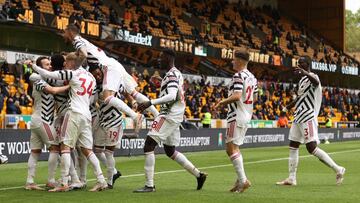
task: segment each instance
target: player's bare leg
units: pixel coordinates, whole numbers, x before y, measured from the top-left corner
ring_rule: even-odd
[[[149,136],[147,136],[144,147],[145,162],[144,167],[145,173],[145,177],[146,181],[145,182],[145,186],[136,190],[132,191],[136,193],[155,192],[154,177],[155,160],[155,156],[154,151],[157,145],[157,142]]]
[[[175,146],[169,146],[164,144],[164,148],[166,155],[170,158],[175,161],[190,173],[196,177],[197,179],[197,190],[201,190],[206,180],[207,174],[199,171],[182,153],[175,150]]]
[[[99,161],[96,156],[91,149],[81,148],[81,149],[83,153],[87,158],[89,162],[92,166],[94,171],[94,174],[97,180],[97,182],[96,184],[90,191],[94,192],[99,191],[105,190],[108,187],[102,172]]]
[[[330,156],[324,151],[318,147],[316,142],[311,142],[306,144],[307,151],[311,154],[315,156],[322,162],[329,167],[333,169],[333,170],[336,174],[336,184],[338,185],[342,184],[344,175],[345,173],[345,168],[336,164]]]
[[[299,160],[299,147],[301,143],[299,142],[294,141],[290,140],[289,147],[289,158],[288,163],[289,177],[284,180],[280,181],[275,184],[279,185],[283,185],[294,186],[297,184],[296,178],[296,174]]]
[[[39,186],[34,182],[34,178],[36,173],[36,168],[38,160],[39,157],[41,153],[41,149],[32,149],[28,161],[28,174],[26,183],[25,188],[27,190],[45,190]]]
[[[230,190],[230,192],[238,192],[242,193],[243,192],[251,186],[250,182],[247,178],[245,172],[243,164],[243,158],[238,145],[236,145],[232,142],[230,142],[226,144],[226,150],[227,154],[232,162],[237,175],[237,179],[234,186]]]
[[[138,134],[142,126],[142,124],[144,117],[143,115],[134,111],[127,105],[121,100],[118,98],[114,97],[115,93],[114,91],[108,90],[103,90],[104,99],[105,103],[115,107],[116,108],[132,118],[134,122],[135,134]]]
[[[55,178],[55,175],[58,164],[58,162],[60,158],[60,146],[58,145],[51,145],[49,149],[50,153],[49,152],[48,165],[48,181],[46,185],[46,188],[51,189],[55,188],[57,185]]]

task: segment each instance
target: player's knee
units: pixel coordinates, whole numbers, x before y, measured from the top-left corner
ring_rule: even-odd
[[[311,142],[307,144],[306,145],[306,146],[308,153],[312,154],[316,148],[317,146],[316,142]]]
[[[33,149],[32,148],[31,153],[37,154],[40,154],[41,153],[41,149]]]
[[[49,149],[50,152],[53,153],[60,153],[60,147],[59,146],[51,145]]]
[[[105,149],[110,151],[114,152],[115,148],[115,146],[106,146]]]
[[[301,143],[299,142],[294,141],[290,140],[289,146],[293,148],[299,148],[299,147]]]
[[[103,95],[105,103],[108,103],[109,102],[108,99],[115,94],[113,91],[109,90],[104,90],[103,93]]]
[[[157,146],[157,142],[154,139],[149,136],[147,136],[144,147],[144,153],[150,152],[154,151],[156,146]]]
[[[168,157],[172,157],[172,156],[175,152],[175,146],[172,146],[164,145],[164,149],[166,154]]]

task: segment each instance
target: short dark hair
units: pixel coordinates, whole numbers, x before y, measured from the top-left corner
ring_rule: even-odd
[[[54,71],[55,70],[62,70],[64,65],[65,59],[63,55],[59,54],[54,54],[56,55],[52,55],[51,58],[51,65]]]
[[[100,64],[90,63],[88,64],[89,68],[88,71],[91,72],[95,71],[96,69],[100,69]]]
[[[240,49],[235,51],[235,55],[234,53],[235,58],[237,58],[247,61],[251,60],[250,59],[250,55],[247,49],[243,48]]]
[[[307,66],[310,66],[312,61],[310,57],[306,55],[301,56],[298,60],[298,63],[303,62],[307,64],[309,65]]]
[[[37,66],[42,67],[42,61],[43,59],[47,59],[49,58],[45,56],[41,56],[37,58],[36,63]]]
[[[74,33],[79,34],[80,32],[80,26],[77,24],[69,24],[66,28],[66,30],[68,30]]]
[[[176,54],[174,50],[172,49],[167,48],[162,51],[164,54],[165,54],[174,58],[176,57]]]

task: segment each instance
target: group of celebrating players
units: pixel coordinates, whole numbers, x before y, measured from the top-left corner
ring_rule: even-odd
[[[163,50],[161,56],[161,63],[167,67],[167,72],[161,82],[159,98],[151,100],[136,90],[137,84],[118,61],[106,55],[105,52],[80,36],[78,26],[74,24],[69,24],[63,35],[65,41],[72,43],[76,51],[61,55],[53,55],[50,59],[46,57],[39,57],[34,65],[31,61],[24,62],[32,67],[35,72],[29,77],[33,84],[34,112],[32,116],[30,145],[31,151],[28,162],[28,173],[25,189],[30,190],[47,190],[51,192],[62,192],[86,187],[87,167],[88,162],[92,166],[97,182],[90,191],[100,191],[113,188],[115,181],[122,175],[115,167],[114,150],[118,148],[123,134],[123,113],[134,120],[134,135],[138,134],[144,119],[143,111],[149,111],[155,118],[146,138],[144,147],[145,161],[144,169],[146,182],[144,186],[133,192],[155,192],[154,175],[155,157],[154,150],[159,143],[163,144],[166,155],[175,161],[196,178],[197,182],[197,190],[202,189],[207,177],[206,173],[200,171],[181,153],[175,149],[180,140],[180,124],[183,120],[185,106],[182,74],[175,66],[175,51],[168,49]],[[338,166],[326,153],[317,147],[317,115],[319,111],[321,100],[321,85],[318,77],[308,69],[310,62],[305,56],[299,59],[299,67],[294,72],[302,77],[299,83],[298,98],[288,108],[295,106],[295,120],[290,131],[290,137],[289,178],[277,183],[281,185],[296,185],[296,172],[298,161],[298,149],[300,144],[305,142],[309,152],[335,170],[338,185],[342,182],[345,168]],[[233,165],[237,175],[235,185],[231,188],[230,192],[243,192],[252,185],[245,175],[242,155],[239,148],[243,143],[247,129],[247,123],[251,120],[253,108],[253,101],[257,92],[257,81],[253,74],[246,68],[249,61],[249,54],[245,49],[236,51],[233,63],[235,73],[229,86],[229,97],[219,102],[215,108],[228,105],[228,127],[226,135],[226,151]],[[41,151],[45,144],[50,152],[48,160],[48,180],[45,188],[41,187],[34,182],[36,167]],[[61,177],[59,181],[55,180],[56,170],[60,162]],[[106,166],[106,180],[100,166],[100,162]],[[132,105],[132,109],[122,100],[125,97]],[[156,110],[155,105],[160,105],[160,113]]]

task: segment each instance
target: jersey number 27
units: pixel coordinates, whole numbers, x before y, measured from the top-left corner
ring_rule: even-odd
[[[250,85],[252,86],[248,86],[246,89],[246,100],[243,102],[246,104],[252,104],[253,102],[251,97],[253,93],[254,86]]]

